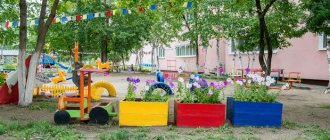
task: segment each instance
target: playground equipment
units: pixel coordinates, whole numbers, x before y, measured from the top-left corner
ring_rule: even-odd
[[[159,88],[164,90],[168,95],[172,95],[173,93],[171,89],[168,84],[164,83],[164,77],[162,72],[157,72],[156,74],[157,82],[151,85],[147,93],[150,94],[154,91],[153,90],[157,89]]]
[[[76,86],[72,86],[56,85],[41,85],[43,86],[34,88],[34,92],[33,94],[34,96],[41,95],[41,93],[48,93],[48,92],[54,97],[59,97],[59,96],[64,94],[67,93],[77,93],[78,89]]]
[[[100,58],[99,57],[96,61],[97,67],[99,69],[109,69],[110,67],[110,63],[108,60],[106,63],[102,63]]]
[[[91,107],[91,95],[92,91],[91,80],[91,73],[94,72],[104,72],[108,70],[88,69],[80,69],[76,71],[81,73],[80,74],[80,88],[78,89],[84,89],[84,73],[87,72],[88,74],[88,79],[87,83],[88,87],[88,92],[87,97],[85,97],[84,90],[79,90],[79,92],[80,96],[75,98],[71,97],[72,98],[68,97],[62,95],[59,99],[58,104],[58,109],[54,115],[54,119],[55,123],[60,124],[65,124],[69,123],[71,118],[78,118],[82,121],[88,121],[88,120],[93,123],[100,124],[106,124],[112,116],[113,117],[117,115],[114,111],[113,107],[110,102],[104,103],[100,103],[96,105],[93,107]],[[67,103],[78,103],[79,107],[68,106],[70,105]]]
[[[6,82],[0,87],[0,104],[17,104],[18,102],[18,79],[17,75],[13,75],[7,78]],[[30,69],[29,68],[30,60],[31,60],[31,56],[28,56],[25,61],[26,70]],[[8,83],[8,80],[12,82]],[[28,74],[28,70],[26,73]]]
[[[283,81],[290,83],[289,89],[292,89],[293,85],[293,83],[297,83],[301,84],[301,73],[299,72],[288,72],[288,78],[285,80]]]
[[[66,77],[66,72],[62,70],[59,70],[58,73],[58,77],[52,78],[51,77],[51,81],[55,84],[60,83],[58,82],[66,81],[65,75]]]
[[[101,98],[102,94],[104,91],[98,89],[106,89],[111,97],[116,97],[116,90],[113,84],[109,82],[105,81],[98,81],[92,84],[92,98],[95,100],[99,100]]]

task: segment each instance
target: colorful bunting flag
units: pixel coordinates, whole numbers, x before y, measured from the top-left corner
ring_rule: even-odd
[[[156,4],[152,4],[150,7],[151,10],[156,10]]]
[[[128,13],[127,9],[126,8],[122,8],[122,14],[125,15]]]
[[[67,17],[65,16],[61,18],[61,22],[64,23],[67,21]]]
[[[111,11],[109,9],[106,13],[106,17],[110,17],[111,15]]]
[[[77,15],[76,18],[77,21],[80,21],[81,20],[81,16],[79,15]]]
[[[8,24],[8,28],[12,27],[12,22],[9,22]]]
[[[94,13],[94,17],[96,18],[99,17],[99,13]]]
[[[88,13],[87,18],[88,19],[93,19],[94,18],[94,14],[92,13]]]
[[[105,17],[105,12],[101,12],[100,15],[100,17]]]
[[[13,22],[13,27],[17,27],[18,26],[18,22],[16,21]]]
[[[120,9],[116,10],[108,10],[104,12],[90,13],[85,14],[81,15],[73,16],[65,16],[51,19],[51,23],[56,23],[60,22],[63,23],[71,21],[78,21],[87,19],[91,19],[101,17],[109,17],[112,15],[120,14],[122,13],[123,15],[130,14],[133,12],[127,8],[122,8],[120,13]],[[0,28],[3,27],[7,28],[14,27],[18,27],[20,26],[20,22],[19,21],[9,22],[11,21],[8,21],[0,23]],[[39,19],[35,19],[33,20],[27,21],[27,24],[28,26],[33,25],[39,25]],[[151,4],[149,8],[151,9],[149,10],[156,10],[162,7],[159,4],[157,8],[157,4]],[[191,1],[189,1],[184,3],[183,7],[188,8],[192,8],[193,4]],[[138,10],[138,12],[143,12],[145,9],[143,7],[139,7]],[[172,8],[172,3],[170,3],[169,4]],[[45,19],[45,23],[47,20],[48,19]]]
[[[87,14],[84,14],[82,17],[83,20],[87,19]]]
[[[35,19],[34,21],[34,25],[39,25],[39,19]]]
[[[143,12],[144,8],[143,10],[143,7],[139,7],[138,10],[139,12]]]

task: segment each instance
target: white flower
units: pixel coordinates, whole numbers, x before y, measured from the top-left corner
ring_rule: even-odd
[[[239,80],[237,81],[236,82],[236,83],[242,86],[243,84],[243,82]]]
[[[251,82],[251,80],[248,80],[247,83],[250,84]]]
[[[270,81],[272,78],[273,77],[267,76],[266,79],[268,81]]]
[[[178,70],[178,73],[182,73],[183,71],[184,70],[180,67]]]
[[[284,84],[281,89],[283,90],[287,89],[287,88]]]
[[[264,84],[266,84],[266,86],[270,86],[272,84],[268,81]]]
[[[197,75],[195,78],[195,81],[199,81],[200,79]]]
[[[190,75],[190,79],[194,79],[195,76],[192,74]]]
[[[187,83],[186,87],[190,89],[192,86],[192,85],[193,84]]]
[[[199,83],[195,82],[194,81],[193,86],[197,87],[200,86]]]
[[[148,91],[149,90],[149,86],[145,86],[145,90]]]
[[[179,77],[178,80],[179,82],[183,83],[184,81],[185,80],[181,77]]]
[[[290,86],[289,83],[286,83],[285,86],[288,87]]]
[[[226,82],[227,81],[229,83],[233,83],[232,79],[231,78],[227,78]]]
[[[243,79],[242,82],[245,83],[246,83],[246,79]]]

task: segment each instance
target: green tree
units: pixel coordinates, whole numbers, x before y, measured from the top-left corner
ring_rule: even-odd
[[[224,5],[224,9],[222,21],[225,23],[223,27],[225,33],[227,37],[233,39],[237,40],[241,40],[244,42],[239,45],[237,49],[244,52],[255,50],[259,50],[259,61],[260,65],[267,75],[269,75],[271,71],[271,66],[273,49],[279,48],[278,49],[290,46],[290,44],[287,39],[302,36],[305,32],[304,28],[301,25],[305,14],[300,4],[286,0],[276,1],[278,0],[262,1],[258,0],[254,1],[244,1],[240,1],[226,2]],[[267,57],[265,54],[265,50],[267,50]]]
[[[326,36],[330,36],[330,1],[328,0],[304,0],[303,3],[305,8],[308,10],[309,14],[306,21],[308,30],[315,33],[323,34]],[[330,50],[329,45],[330,47],[330,42],[327,42],[327,56],[329,71],[330,71]],[[330,91],[330,81],[327,88],[325,91],[325,93],[329,93]],[[330,77],[330,73],[329,74],[329,79]]]

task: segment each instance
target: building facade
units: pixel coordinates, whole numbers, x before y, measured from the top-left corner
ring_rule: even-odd
[[[272,68],[279,69],[284,69],[284,72],[301,72],[301,77],[304,79],[319,80],[328,80],[328,76],[329,74],[326,48],[329,43],[330,38],[325,36],[311,33],[307,33],[302,36],[303,37],[290,39],[291,47],[280,49],[274,51],[272,62]],[[222,39],[220,42],[219,53],[219,59],[217,56],[217,43],[215,39],[208,41],[211,47],[205,48],[199,47],[199,67],[198,71],[207,73],[216,71],[215,70],[219,63],[225,68],[226,72],[230,71],[234,68],[247,68],[248,66],[251,68],[260,68],[257,52],[248,54],[235,52],[235,43],[231,43],[234,41]],[[155,60],[157,60],[157,54],[159,61],[159,68],[162,70],[172,70],[176,71],[180,66],[186,71],[195,72],[197,71],[196,64],[196,50],[189,45],[189,41],[174,41],[168,46],[155,49]],[[151,53],[146,53],[143,57],[143,63],[151,64]],[[150,45],[146,45],[143,49],[144,52],[149,52],[153,50]],[[132,55],[129,64],[136,64],[136,55]]]

